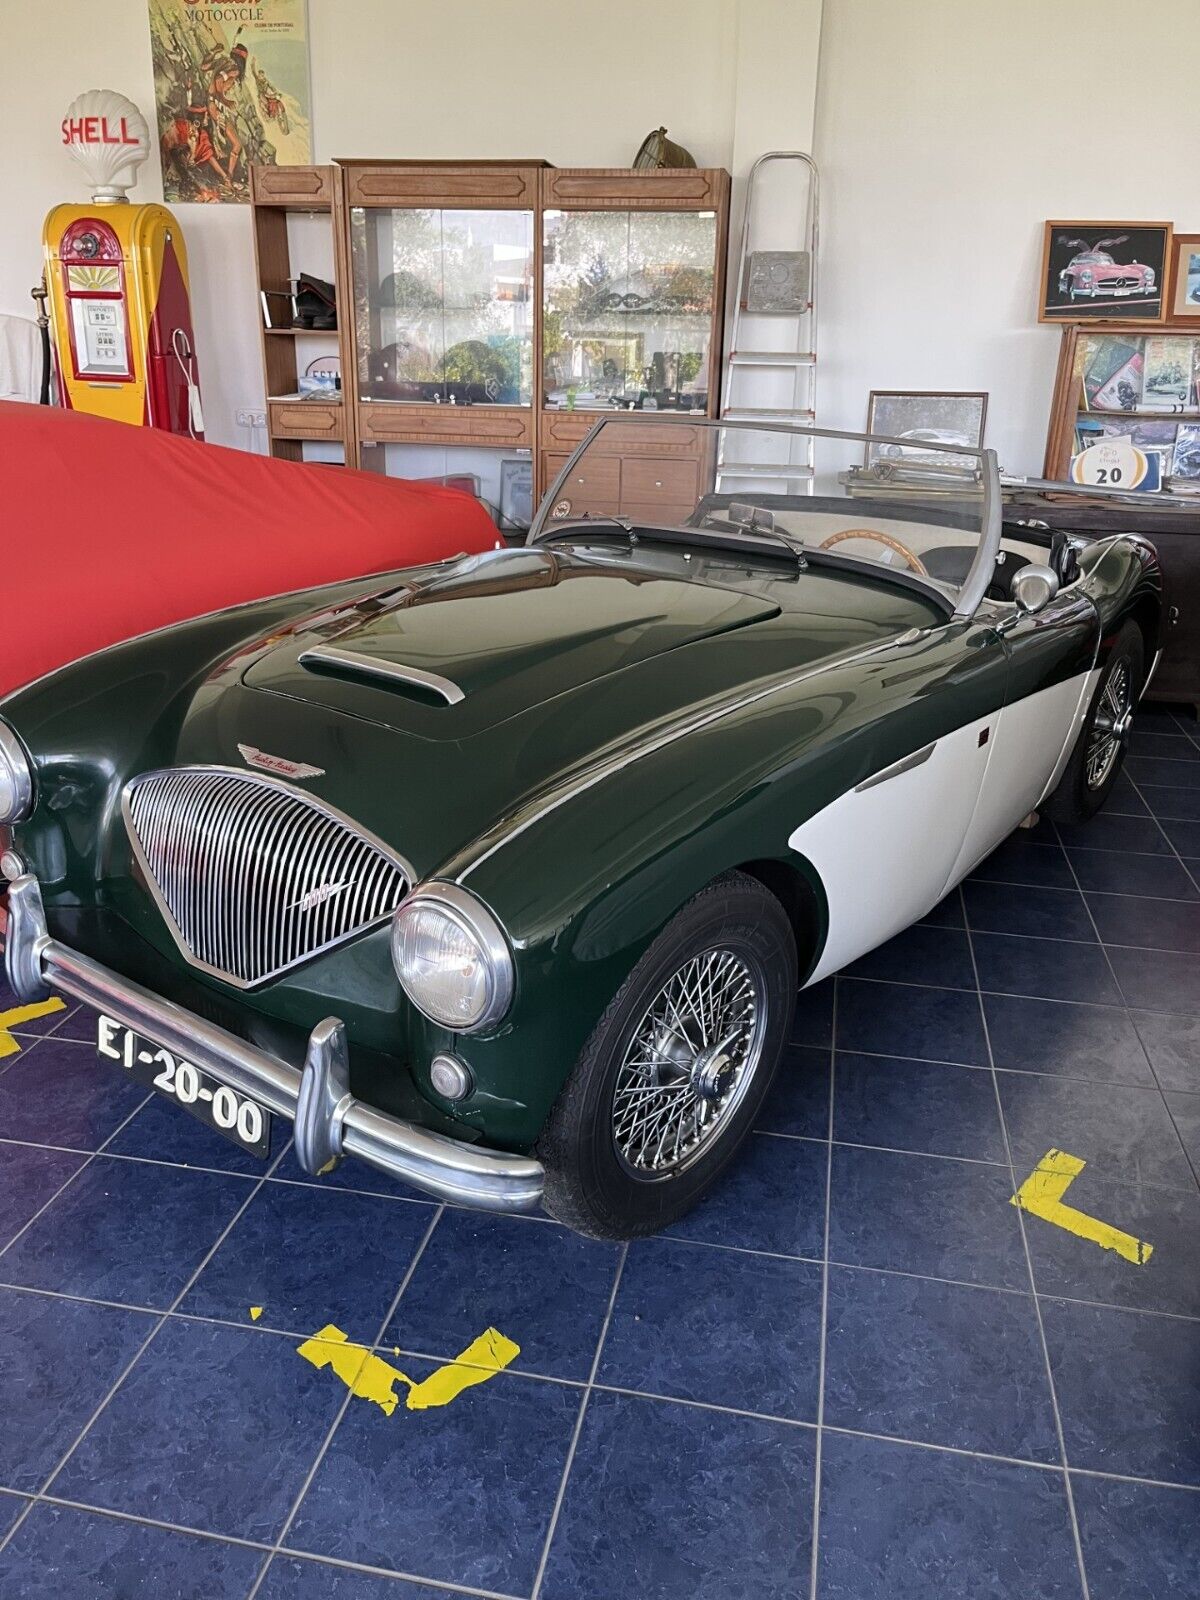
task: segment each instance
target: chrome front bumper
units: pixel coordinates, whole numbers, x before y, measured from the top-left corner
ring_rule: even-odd
[[[347,1154],[441,1199],[484,1210],[531,1210],[541,1201],[544,1171],[538,1161],[460,1142],[376,1110],[351,1095],[345,1027],[338,1018],[327,1017],[311,1031],[303,1068],[297,1068],[115,973],[48,935],[38,879],[26,874],[9,886],[6,961],[9,984],[24,1003],[43,998],[51,990],[64,992],[125,1024],[293,1123],[296,1154],[304,1171],[316,1176],[335,1158]]]

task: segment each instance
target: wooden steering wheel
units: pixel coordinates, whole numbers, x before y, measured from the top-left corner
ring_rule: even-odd
[[[836,532],[824,540],[818,548],[829,549],[845,541],[853,539],[865,539],[879,542],[900,555],[912,570],[919,575],[925,577],[929,576],[928,570],[918,556],[893,536],[871,528],[850,528]]]

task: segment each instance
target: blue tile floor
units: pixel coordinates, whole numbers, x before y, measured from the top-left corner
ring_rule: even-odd
[[[1096,828],[1019,832],[917,928],[801,998],[782,1079],[745,1154],[717,1193],[665,1236],[624,1247],[578,1239],[544,1218],[484,1217],[434,1204],[359,1166],[309,1183],[280,1138],[265,1169],[95,1060],[87,1014],[73,1009],[16,1029],[17,1049],[0,1056],[0,1596],[87,1600],[434,1600],[452,1593],[543,1600],[977,1600],[1167,1600],[1200,1595],[1200,852],[1186,824],[1200,780],[1200,731],[1159,711],[1144,718],[1111,810]],[[296,1344],[332,1322],[419,1381],[493,1325],[521,1347],[510,1368],[441,1409],[386,1414],[298,1356]],[[1154,1246],[1142,1266],[1010,1204],[1014,1191],[1052,1147],[1084,1160],[1065,1202]]]

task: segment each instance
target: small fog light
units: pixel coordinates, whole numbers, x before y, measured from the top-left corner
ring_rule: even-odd
[[[25,865],[22,859],[15,850],[9,849],[0,854],[0,878],[10,883],[14,881],[25,873]]]
[[[472,1076],[468,1067],[453,1055],[439,1054],[433,1058],[430,1068],[430,1080],[433,1088],[442,1097],[451,1101],[457,1101],[467,1096],[473,1087]]]

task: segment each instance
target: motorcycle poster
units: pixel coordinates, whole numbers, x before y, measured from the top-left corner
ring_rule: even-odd
[[[257,0],[251,4],[231,4],[217,0],[148,0],[159,142],[165,203],[248,203],[250,164],[304,165],[312,162],[311,104],[306,0]]]

